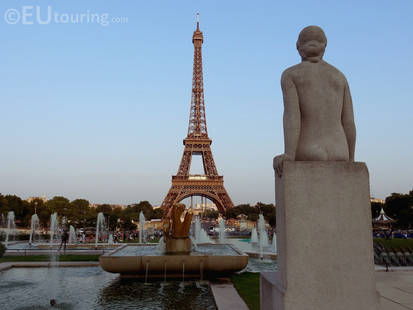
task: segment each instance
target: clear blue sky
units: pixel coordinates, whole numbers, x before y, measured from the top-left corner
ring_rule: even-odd
[[[3,0],[0,4],[0,116],[0,193],[16,194],[24,198],[45,194],[49,197],[62,194],[70,199],[85,198],[92,202],[129,203],[148,199],[153,205],[161,203],[170,186],[171,175],[176,173],[183,149],[182,140],[187,134],[191,86],[193,47],[191,38],[195,25],[195,14],[199,11],[205,40],[203,49],[206,110],[209,135],[213,140],[212,148],[219,173],[224,175],[225,185],[234,203],[274,202],[272,158],[283,151],[282,98],[279,81],[283,70],[300,61],[295,45],[299,30],[308,25],[319,25],[325,30],[328,40],[325,59],[346,74],[352,92],[357,129],[356,161],[366,161],[370,171],[372,196],[384,198],[392,192],[406,192],[413,188],[413,108],[412,104],[413,40],[413,1],[325,1],[147,1],[137,0],[53,1]],[[129,22],[104,26],[96,23],[70,24],[53,23],[47,24],[6,24],[4,15],[11,7],[21,12],[25,5],[38,5],[43,18],[47,17],[47,5],[57,14],[108,13],[111,17],[126,17]]]

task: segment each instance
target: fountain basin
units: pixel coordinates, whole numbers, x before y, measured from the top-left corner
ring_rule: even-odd
[[[121,247],[107,254],[100,256],[99,260],[101,266],[105,271],[113,273],[120,273],[122,277],[144,277],[147,272],[149,278],[161,278],[166,277],[171,278],[182,277],[183,273],[188,277],[200,277],[231,273],[244,269],[248,263],[248,255],[241,252],[229,244],[198,244],[197,249],[187,254],[164,254],[156,244],[129,244]]]
[[[115,248],[119,247],[119,244],[117,244],[99,243],[97,246],[93,243],[81,243],[77,244],[66,244],[66,248],[69,249],[102,249]],[[34,244],[37,248],[42,249],[50,249],[50,244],[44,243],[42,244]],[[60,242],[58,243],[53,244],[52,248],[57,250],[60,246]]]

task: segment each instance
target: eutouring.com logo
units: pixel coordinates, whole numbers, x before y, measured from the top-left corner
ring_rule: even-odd
[[[6,23],[14,25],[15,24],[31,25],[36,24],[42,25],[59,24],[97,24],[103,26],[107,26],[111,24],[124,24],[128,22],[128,17],[112,17],[107,13],[103,13],[91,12],[89,9],[83,12],[69,13],[64,13],[56,11],[50,6],[43,8],[39,6],[23,6],[20,8],[13,8],[7,9],[4,13],[4,19]]]

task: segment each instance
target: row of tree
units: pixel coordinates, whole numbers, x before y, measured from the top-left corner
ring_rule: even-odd
[[[138,203],[129,205],[125,208],[108,204],[102,204],[92,208],[88,200],[82,199],[76,199],[72,201],[64,197],[58,196],[44,202],[42,199],[34,199],[29,202],[15,195],[4,195],[0,194],[0,220],[6,218],[8,211],[14,211],[17,225],[21,227],[30,227],[30,220],[32,215],[36,212],[39,217],[40,223],[42,227],[49,227],[50,215],[55,212],[62,216],[66,217],[74,227],[93,227],[96,223],[97,212],[103,212],[108,222],[110,229],[121,228],[127,230],[137,228],[131,220],[138,220],[140,211],[144,212],[146,220],[162,218],[163,213],[160,208],[155,208],[147,201],[142,201]],[[407,194],[393,193],[385,199],[385,203],[372,202],[371,207],[373,219],[379,215],[381,208],[383,208],[387,215],[396,220],[393,227],[403,229],[413,229],[413,190]],[[240,215],[245,215],[249,220],[256,221],[262,212],[266,221],[273,227],[275,227],[276,218],[274,205],[258,202],[256,205],[242,204],[227,210],[223,216],[227,219],[236,218]],[[212,219],[216,219],[219,215],[217,211],[207,210],[202,216]]]
[[[88,200],[82,199],[76,199],[72,201],[64,197],[57,196],[45,202],[41,199],[34,199],[29,202],[14,195],[4,195],[0,194],[0,220],[5,221],[8,211],[14,211],[17,227],[30,227],[31,216],[35,213],[38,215],[41,227],[49,227],[50,217],[55,211],[60,216],[65,217],[70,225],[72,225],[76,228],[83,227],[94,227],[96,224],[97,213],[103,212],[108,222],[109,228],[113,230],[118,227],[126,230],[130,230],[137,227],[131,221],[139,219],[139,212],[143,212],[147,220],[158,218],[162,218],[162,210],[158,208],[154,209],[148,201],[142,201],[138,203],[130,205],[125,208],[108,204],[102,204],[92,208]]]
[[[94,227],[96,224],[96,217],[99,212],[103,212],[111,230],[118,228],[125,230],[133,230],[137,226],[131,221],[138,221],[141,210],[147,220],[162,218],[163,212],[161,208],[155,208],[147,201],[142,201],[138,203],[129,205],[124,208],[115,205],[103,204],[92,207],[88,200],[82,199],[76,199],[72,201],[62,196],[56,196],[49,200],[45,201],[39,198],[34,199],[29,202],[15,195],[4,195],[0,194],[0,224],[5,225],[5,220],[9,211],[14,211],[17,227],[30,227],[31,216],[35,213],[38,215],[41,227],[47,228],[50,223],[50,217],[55,211],[59,216],[66,217],[68,223],[76,228],[85,227]],[[259,202],[254,206],[247,204],[243,204],[227,210],[223,215],[226,219],[235,218],[242,214],[246,216],[249,220],[256,221],[260,213],[262,213],[271,226],[275,226],[275,208],[273,204],[266,204]],[[219,218],[218,211],[208,210],[202,214],[202,217],[213,219]]]
[[[378,216],[382,208],[387,215],[397,221],[393,224],[393,228],[406,229],[413,229],[413,189],[407,194],[393,193],[385,199],[385,203],[372,202],[372,217],[375,218]]]

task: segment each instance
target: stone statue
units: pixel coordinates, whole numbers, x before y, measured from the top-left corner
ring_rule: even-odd
[[[322,29],[317,26],[308,26],[300,32],[296,46],[301,57],[302,62],[284,71],[281,78],[281,83],[284,101],[284,116],[283,121],[284,131],[285,153],[274,158],[273,166],[278,176],[282,177],[283,161],[347,161],[354,162],[356,131],[354,121],[352,102],[350,91],[346,78],[340,71],[322,59],[327,43],[327,39]]]
[[[163,219],[163,234],[166,246],[166,253],[186,253],[190,252],[191,248],[191,241],[189,237],[189,232],[191,224],[192,218],[192,210],[186,211],[184,204],[175,204],[169,211],[167,215]],[[182,215],[184,217],[183,222],[181,219]]]

